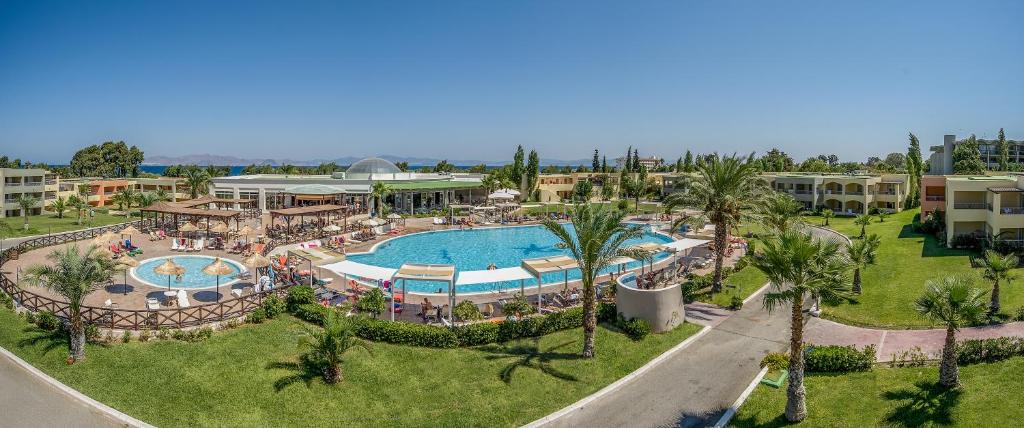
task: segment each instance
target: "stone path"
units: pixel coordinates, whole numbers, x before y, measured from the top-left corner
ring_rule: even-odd
[[[934,357],[940,354],[945,338],[945,329],[911,330],[882,330],[850,326],[819,318],[812,318],[805,326],[805,340],[809,343],[824,345],[853,345],[859,347],[875,344],[877,351],[877,361],[882,362],[891,361],[893,355],[919,347],[925,354]],[[1008,336],[1024,337],[1024,321],[999,325],[964,328],[957,333],[957,340],[993,338]]]

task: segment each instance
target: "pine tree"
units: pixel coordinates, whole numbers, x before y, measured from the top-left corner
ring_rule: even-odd
[[[687,150],[684,157],[683,166],[683,171],[689,173],[694,171],[694,159],[692,153],[688,150]]]
[[[595,149],[594,152],[592,162],[592,168],[593,172],[599,172],[600,168],[600,158],[598,149]]]
[[[632,165],[632,147],[630,146],[627,150],[625,161],[622,168],[622,172],[627,173],[631,172]]]
[[[519,145],[515,153],[510,176],[509,178],[515,183],[522,183],[524,170],[524,166],[525,154],[523,149],[521,145]]]
[[[609,173],[608,168],[606,156],[602,156],[601,167],[601,172],[604,173]]]
[[[674,172],[678,173],[683,172],[683,158],[679,157],[676,162],[674,170]]]
[[[637,149],[634,149],[633,154],[633,163],[631,167],[631,172],[636,172],[640,171],[640,164],[639,160],[638,151]]]

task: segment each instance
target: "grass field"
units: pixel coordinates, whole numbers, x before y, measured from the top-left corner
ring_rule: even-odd
[[[926,327],[930,324],[913,310],[913,302],[925,291],[925,281],[952,274],[967,274],[976,279],[975,285],[988,291],[992,285],[981,277],[981,270],[970,267],[971,251],[948,249],[940,245],[934,237],[913,232],[911,223],[918,210],[914,209],[895,214],[880,223],[875,217],[866,232],[880,235],[882,243],[878,251],[877,263],[863,271],[863,294],[857,297],[857,302],[823,308],[826,317],[848,324],[894,328],[915,328]],[[1012,314],[1024,304],[1024,282],[1001,286],[1001,301],[1004,314]],[[853,218],[832,218],[829,227],[851,237],[859,237],[859,226],[853,225]],[[820,224],[820,218],[809,216],[808,221]]]
[[[4,238],[38,235],[63,232],[118,223],[127,221],[123,215],[110,215],[105,211],[97,210],[94,217],[83,216],[83,224],[78,224],[77,214],[71,212],[65,213],[64,218],[60,218],[50,213],[28,217],[29,223],[29,230],[23,230],[23,217],[1,218],[0,222],[6,223],[11,227],[13,234],[3,234]],[[137,219],[136,215],[133,219]]]
[[[998,427],[1019,426],[1024,417],[1024,406],[1019,406],[1019,397],[1024,391],[1020,380],[1024,375],[1024,358],[1014,358],[1003,362],[961,367],[960,379],[963,385],[959,390],[946,391],[937,386],[937,367],[909,368],[877,368],[869,372],[846,374],[811,374],[806,379],[808,417],[799,427],[853,427],[888,426],[919,427],[923,426]],[[779,390],[760,384],[741,408],[731,424],[737,427],[769,427],[789,425],[782,416],[786,398],[785,385]]]
[[[596,358],[588,361],[576,357],[582,346],[582,332],[578,329],[555,333],[540,339],[538,360],[576,380],[563,380],[526,366],[517,367],[507,384],[501,377],[502,370],[525,359],[521,348],[490,347],[441,350],[373,343],[371,353],[358,348],[347,355],[343,366],[344,382],[330,388],[317,379],[308,384],[300,381],[277,390],[274,384],[299,373],[287,368],[275,368],[275,364],[294,362],[297,356],[296,342],[301,332],[300,322],[289,316],[216,334],[207,341],[196,343],[172,341],[120,344],[105,347],[89,344],[87,360],[72,366],[65,365],[66,344],[49,339],[8,310],[0,310],[0,344],[59,380],[104,403],[157,426],[520,426],[583,398],[628,373],[698,331],[699,327],[688,323],[667,334],[651,335],[638,343],[602,326],[598,329]],[[509,345],[533,346],[533,339]]]

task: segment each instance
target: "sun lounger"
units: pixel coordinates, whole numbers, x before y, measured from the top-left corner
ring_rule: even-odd
[[[186,290],[178,290],[176,298],[178,307],[183,308],[190,307],[190,302],[185,291]]]
[[[178,240],[176,239],[174,240],[172,240],[171,249],[171,251],[179,251],[180,249],[179,245],[178,244]]]
[[[242,290],[240,289],[232,289],[230,293],[234,296],[240,298],[242,295]]]
[[[159,300],[158,300],[154,298],[148,298],[146,301],[147,309],[152,310],[156,310],[160,309],[160,305]]]

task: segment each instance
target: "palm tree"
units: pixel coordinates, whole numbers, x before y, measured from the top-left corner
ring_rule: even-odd
[[[70,352],[74,361],[79,361],[85,358],[85,327],[81,315],[81,308],[86,297],[103,286],[110,279],[115,267],[110,259],[97,252],[97,247],[91,246],[82,254],[77,246],[72,245],[52,252],[46,257],[51,264],[30,266],[25,273],[28,283],[46,288],[63,297],[68,303],[68,320],[70,328]]]
[[[866,214],[857,215],[854,221],[855,224],[861,226],[860,234],[859,238],[864,238],[866,234],[866,226],[870,224],[871,220],[871,216]]]
[[[67,211],[68,207],[67,200],[62,196],[56,198],[50,205],[51,210],[56,213],[58,218],[62,219],[65,211]]]
[[[890,215],[890,212],[883,209],[880,209],[876,214],[879,220],[879,222],[884,222],[886,218]]]
[[[1017,267],[1019,263],[1019,259],[1016,255],[1012,254],[1003,255],[995,251],[988,250],[980,261],[982,266],[985,270],[984,275],[985,278],[993,281],[993,287],[991,293],[991,300],[989,310],[989,315],[994,315],[1000,313],[1000,282],[1010,283],[1017,277],[1012,270]]]
[[[690,183],[688,192],[672,194],[666,198],[665,204],[667,211],[679,207],[693,208],[701,211],[715,227],[714,241],[716,258],[712,291],[719,292],[722,288],[722,271],[727,245],[727,236],[730,230],[744,220],[763,198],[766,188],[751,157],[745,158],[734,155],[725,157],[709,156],[710,160],[698,164],[696,174]],[[676,228],[683,223],[677,223],[672,226]]]
[[[804,385],[803,332],[803,307],[808,295],[829,303],[834,303],[846,297],[845,275],[850,263],[841,255],[838,244],[812,238],[796,231],[788,231],[764,242],[761,251],[751,258],[751,264],[765,273],[772,287],[764,296],[764,306],[770,311],[788,304],[791,310],[791,330],[789,364],[790,382],[787,391],[786,418],[791,422],[798,422],[806,417],[806,393]]]
[[[89,206],[87,200],[77,195],[69,195],[67,204],[77,212],[77,221],[78,225],[82,225],[83,212],[87,210]]]
[[[307,350],[303,356],[304,362],[320,370],[326,384],[335,384],[343,380],[341,365],[347,351],[355,347],[361,347],[369,352],[370,348],[368,344],[355,336],[350,325],[335,312],[331,312],[325,320],[323,329],[306,327],[306,335],[299,338],[299,347]]]
[[[29,212],[39,201],[39,199],[27,194],[22,193],[17,200],[19,206],[23,217],[23,229],[28,231],[29,227],[29,219],[28,221]]]
[[[168,201],[172,199],[169,193],[166,189],[162,188],[158,188],[154,191],[149,194],[154,198],[154,202]]]
[[[775,192],[766,197],[763,202],[755,211],[755,215],[761,224],[773,233],[784,233],[801,222],[800,213],[803,209],[803,205],[797,201],[790,195],[785,193]]]
[[[208,189],[211,179],[209,175],[205,170],[198,168],[189,168],[184,171],[183,177],[186,185],[189,189],[191,199],[195,199],[204,194],[208,193]]]
[[[543,222],[544,227],[555,236],[577,262],[582,275],[584,318],[584,345],[582,354],[583,358],[592,358],[595,354],[596,306],[596,290],[595,283],[599,272],[609,266],[616,257],[624,256],[639,260],[649,257],[646,251],[627,247],[627,240],[640,238],[643,234],[641,227],[622,224],[626,213],[616,210],[605,209],[604,205],[575,204],[573,209],[572,224],[576,232],[576,237],[559,223],[549,219]]]
[[[140,208],[148,207],[157,202],[160,201],[159,197],[155,193],[151,192],[145,193],[139,193],[136,198],[136,202]]]
[[[372,186],[370,194],[374,199],[374,215],[377,215],[380,211],[383,204],[383,199],[393,192],[392,188],[382,181],[375,181]]]
[[[867,265],[875,263],[877,250],[880,245],[880,238],[875,234],[871,234],[864,239],[858,240],[852,243],[847,249],[847,256],[854,268],[852,291],[856,294],[861,294],[861,271],[867,267]]]
[[[118,205],[119,211],[125,212],[126,218],[130,216],[129,212],[133,204],[137,202],[139,195],[133,188],[126,187],[117,191],[112,198],[113,202]]]
[[[973,287],[970,279],[965,276],[956,275],[945,277],[937,281],[927,281],[928,290],[915,303],[917,311],[934,322],[946,325],[946,336],[941,358],[939,382],[944,387],[953,388],[959,385],[955,333],[960,327],[979,321],[983,316],[985,311],[984,292]]]
[[[829,220],[835,216],[834,211],[828,208],[825,208],[821,210],[821,216],[823,220],[823,226],[829,226]]]

